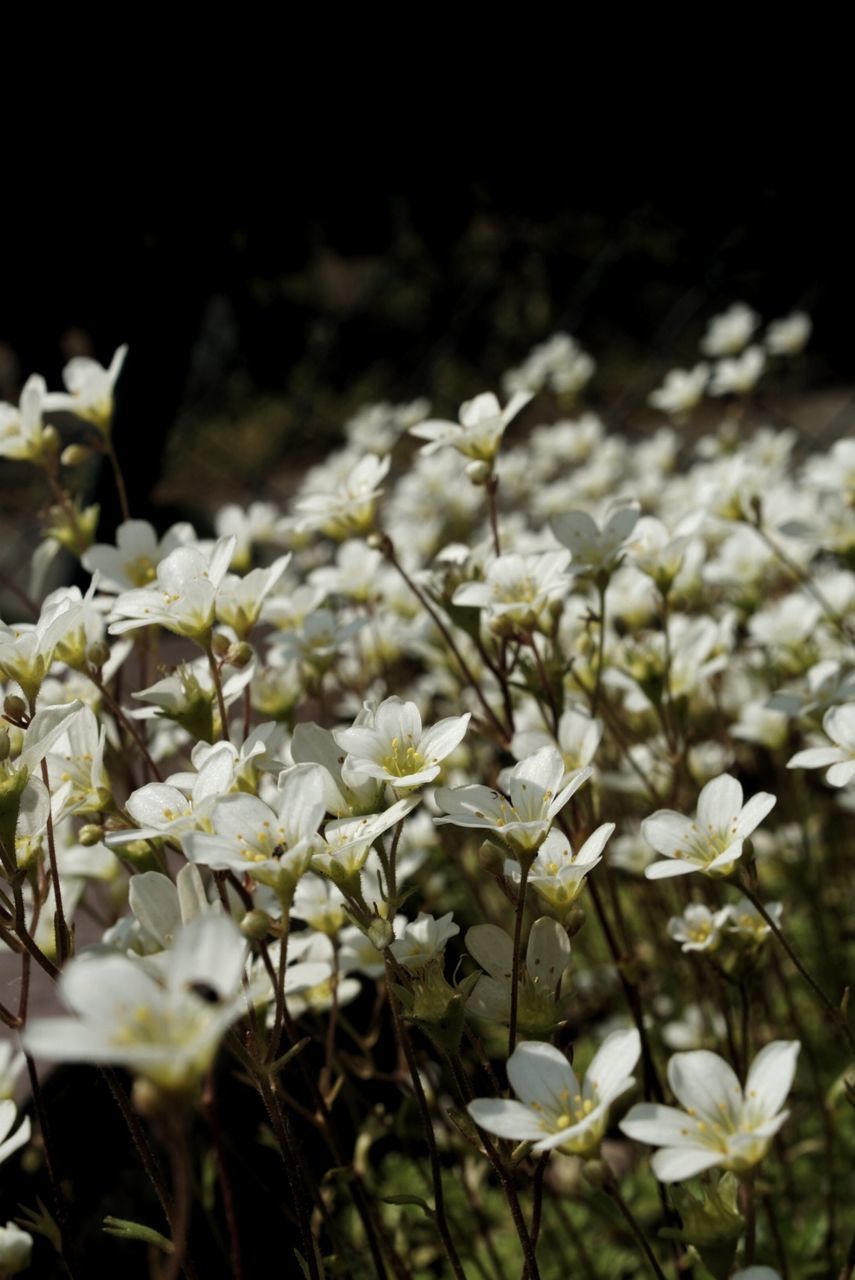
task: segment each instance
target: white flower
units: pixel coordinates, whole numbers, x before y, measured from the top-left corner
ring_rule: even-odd
[[[511,849],[515,855],[531,856],[545,840],[553,820],[575,792],[592,774],[591,768],[578,770],[565,782],[564,760],[556,747],[546,746],[515,766],[508,775],[509,798],[486,786],[475,784],[452,789],[439,787],[434,798],[445,816],[434,819],[438,824],[449,823],[459,826],[489,830]]]
[[[521,1033],[533,1036],[548,1036],[565,1015],[564,1001],[569,989],[571,945],[566,932],[556,920],[541,916],[532,926],[519,978],[517,1025]],[[484,971],[476,982],[467,1002],[467,1010],[476,1017],[507,1024],[510,1016],[513,960],[513,943],[509,934],[495,925],[485,924],[471,927],[466,934],[466,947],[472,957]]]
[[[31,1123],[29,1117],[25,1117],[20,1126],[12,1133],[17,1117],[17,1107],[14,1101],[10,1099],[5,1099],[0,1102],[0,1164],[29,1141],[31,1134]]]
[[[197,828],[210,829],[211,815],[214,807],[231,784],[234,774],[234,759],[229,751],[219,750],[211,754],[192,782],[189,799],[178,786],[168,783],[150,783],[133,792],[126,803],[127,812],[139,827],[118,830],[110,833],[105,842],[111,847],[146,839],[178,837]]]
[[[726,907],[714,913],[703,904],[689,904],[681,916],[671,918],[668,923],[668,935],[680,944],[683,952],[714,950],[720,944],[722,928],[730,918],[730,908]]]
[[[711,876],[725,876],[731,873],[742,854],[743,843],[776,804],[776,797],[766,792],[757,793],[743,807],[743,791],[738,781],[727,773],[706,784],[699,796],[696,819],[692,820],[672,810],[660,810],[642,821],[641,832],[648,843],[667,859],[648,866],[645,871],[646,878],[655,879],[701,871]]]
[[[457,747],[464,737],[470,718],[470,712],[458,717],[447,717],[425,731],[417,705],[394,696],[386,699],[374,710],[366,705],[364,717],[351,728],[333,731],[334,739],[347,754],[347,766],[351,773],[390,783],[398,790],[421,787],[439,774],[441,761]]]
[[[716,357],[738,354],[744,348],[760,322],[760,317],[744,303],[733,303],[726,312],[712,318],[709,322],[705,336],[701,343],[701,347],[705,354]]]
[[[282,776],[282,784],[273,809],[254,795],[239,793],[228,795],[215,804],[210,820],[212,832],[190,831],[181,836],[182,846],[188,859],[216,869],[229,869],[252,877],[282,893],[292,893],[301,875],[306,871],[319,844],[318,829],[325,813],[322,769],[313,765],[297,765]]]
[[[15,1275],[27,1269],[30,1264],[32,1248],[34,1243],[33,1238],[29,1233],[21,1229],[13,1222],[9,1220],[5,1227],[0,1227],[0,1273],[7,1276]]]
[[[709,364],[699,363],[692,370],[674,369],[667,373],[663,385],[651,393],[649,397],[650,404],[673,417],[679,418],[689,414],[701,400],[706,386],[709,374]]]
[[[803,350],[811,335],[812,325],[810,317],[805,312],[795,311],[788,316],[770,323],[765,337],[766,347],[772,355],[797,355]]]
[[[604,1133],[611,1104],[636,1083],[630,1074],[640,1057],[640,1041],[636,1029],[612,1032],[605,1040],[596,1053],[581,1083],[564,1055],[552,1045],[526,1040],[516,1047],[507,1064],[508,1079],[520,1101],[478,1099],[469,1104],[468,1109],[476,1124],[499,1137],[532,1142],[535,1153],[558,1149],[567,1154],[589,1155],[598,1147]]]
[[[296,517],[293,528],[298,532],[317,529],[338,540],[369,532],[373,525],[376,500],[383,491],[378,487],[390,468],[390,457],[380,459],[371,453],[351,464],[338,486],[331,491],[306,493],[295,502]]]
[[[745,897],[726,908],[727,917],[726,924],[728,933],[736,936],[752,948],[761,945],[771,932],[771,927],[753,904]],[[779,928],[783,909],[781,902],[769,902],[763,905],[766,912]]]
[[[831,765],[825,776],[829,784],[838,787],[846,786],[855,776],[855,701],[833,707],[826,712],[823,719],[823,731],[835,746],[809,748],[796,753],[788,762],[787,768],[820,768]]]
[[[98,574],[98,589],[115,593],[148,586],[155,579],[159,563],[178,547],[192,543],[196,537],[189,523],[176,523],[160,539],[151,524],[142,520],[131,520],[123,523],[116,529],[116,546],[96,543],[82,555],[82,565],[91,573]]]
[[[410,434],[429,442],[421,448],[423,453],[429,454],[449,444],[463,455],[476,461],[492,462],[497,454],[503,434],[511,421],[532,399],[532,392],[520,391],[513,394],[503,410],[494,393],[483,393],[460,406],[458,423],[441,420],[427,420],[411,428]]]
[[[42,414],[46,407],[46,384],[42,376],[33,374],[26,382],[21,392],[18,409],[4,402],[0,402],[0,457],[41,463],[49,446],[50,437],[46,435],[42,420]]]
[[[719,1056],[704,1049],[675,1055],[670,1059],[667,1073],[671,1090],[685,1110],[654,1103],[637,1104],[619,1126],[628,1137],[660,1148],[650,1161],[656,1178],[665,1182],[683,1181],[716,1166],[742,1174],[763,1159],[772,1139],[789,1115],[780,1109],[791,1087],[800,1045],[797,1041],[774,1041],[759,1052],[749,1071],[744,1091],[731,1067]]]
[[[709,385],[709,394],[713,396],[721,396],[729,394],[742,395],[749,393],[754,387],[765,369],[766,357],[762,347],[754,345],[748,348],[739,356],[720,360],[715,367]]]
[[[426,913],[420,913],[415,921],[406,924],[400,936],[391,945],[390,949],[398,963],[411,972],[421,970],[432,961],[443,956],[446,944],[453,937],[460,933],[459,927],[453,920],[453,913],[449,912],[438,919]]]
[[[627,503],[614,509],[601,529],[591,516],[586,512],[578,510],[555,516],[550,520],[550,527],[557,540],[572,552],[572,561],[568,571],[571,575],[609,573],[615,569],[625,544],[633,530],[640,514],[640,506],[636,503]]]
[[[484,581],[463,583],[456,591],[453,598],[454,605],[484,609],[490,618],[505,619],[528,630],[549,626],[548,607],[554,601],[559,601],[567,592],[565,572],[571,557],[565,549],[541,554],[526,555],[508,554],[497,557],[489,567]]]
[[[278,558],[267,568],[255,568],[243,577],[228,573],[222,578],[216,592],[215,608],[217,620],[233,629],[239,640],[244,640],[258,621],[264,601],[283,575],[291,559],[290,553]]]
[[[75,357],[68,362],[63,371],[63,379],[68,393],[50,393],[45,400],[45,409],[67,411],[93,424],[106,434],[109,428],[114,408],[114,389],[128,351],[127,345],[121,345],[115,352],[108,368],[104,368],[98,361],[87,357]]]
[[[124,592],[117,597],[113,613],[115,620],[109,628],[111,634],[120,634],[131,629],[158,624],[203,646],[208,642],[214,622],[216,591],[229,566],[235,545],[234,536],[219,539],[207,553],[200,546],[179,546],[157,565],[155,580],[151,586]]]
[[[181,930],[159,981],[137,961],[125,955],[97,953],[76,957],[63,970],[58,984],[62,998],[74,1016],[33,1020],[23,1035],[25,1048],[35,1056],[56,1061],[122,1064],[166,1090],[184,1091],[196,1087],[209,1068],[225,1030],[244,1012],[241,984],[246,948],[236,924],[226,915],[202,915]]]
[[[565,910],[573,904],[584,886],[585,878],[601,861],[603,848],[616,827],[614,823],[605,823],[595,830],[575,853],[562,831],[553,829],[541,845],[529,873],[529,883],[542,899],[553,907]],[[508,860],[503,871],[511,880],[519,881],[520,871],[518,864]]]
[[[366,863],[371,847],[379,836],[403,820],[420,800],[420,796],[411,795],[403,797],[381,813],[339,819],[326,823],[322,837],[318,837],[312,859],[312,868],[335,881],[340,879],[347,880],[360,872]]]
[[[591,764],[602,737],[603,725],[599,719],[592,718],[587,710],[575,706],[569,708],[561,715],[558,726],[557,741],[567,772],[573,772]],[[533,754],[543,746],[554,744],[553,736],[541,730],[523,730],[515,733],[511,740],[510,749],[515,759],[519,761]]]

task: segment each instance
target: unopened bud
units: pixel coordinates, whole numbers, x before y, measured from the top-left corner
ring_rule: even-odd
[[[493,874],[501,874],[504,866],[505,854],[489,841],[484,841],[481,845],[478,852],[478,860],[483,869]]]
[[[228,650],[225,659],[227,664],[238,669],[244,669],[253,660],[254,654],[252,647],[249,643],[244,641],[231,645]]]
[[[132,1092],[132,1101],[134,1109],[138,1114],[148,1119],[153,1118],[161,1114],[164,1109],[164,1100],[161,1091],[150,1081],[144,1078],[139,1078],[134,1081]]]
[[[12,720],[19,721],[27,715],[27,707],[24,699],[18,695],[10,694],[5,697],[4,702],[4,712],[7,717]]]
[[[80,465],[89,460],[92,456],[92,450],[83,444],[75,443],[69,445],[62,451],[61,460],[62,465],[71,467]]]
[[[55,427],[48,425],[43,430],[41,434],[41,443],[43,451],[48,452],[56,452],[59,447],[60,441],[59,435]]]
[[[86,655],[89,664],[97,670],[100,670],[106,664],[110,657],[110,647],[103,641],[95,641],[88,647]]]
[[[586,914],[583,908],[576,906],[569,911],[564,923],[565,930],[567,934],[571,938],[580,932],[586,921]]]
[[[476,486],[485,486],[489,481],[492,475],[492,468],[490,464],[482,460],[477,460],[468,464],[465,468],[465,473],[468,479]]]
[[[394,942],[394,928],[390,921],[378,917],[373,920],[368,930],[368,937],[374,947],[379,951],[384,951]]]
[[[598,1189],[605,1189],[613,1180],[613,1176],[608,1166],[603,1160],[590,1160],[584,1164],[582,1172],[585,1179],[589,1184]]]
[[[77,835],[78,843],[85,847],[90,847],[101,842],[105,834],[104,829],[101,825],[93,823],[87,823],[80,828]]]
[[[231,646],[231,642],[229,641],[228,637],[218,632],[213,634],[211,641],[211,647],[215,655],[219,657],[224,657],[228,652]]]
[[[243,917],[240,923],[240,928],[244,937],[251,941],[263,941],[269,934],[272,921],[270,916],[264,910],[254,909],[247,912]]]
[[[0,728],[0,764],[9,758],[11,748],[10,737],[7,728]]]

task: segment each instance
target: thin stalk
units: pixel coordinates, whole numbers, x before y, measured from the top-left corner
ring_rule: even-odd
[[[599,630],[597,654],[597,663],[591,708],[592,717],[596,716],[600,695],[604,661],[606,618],[606,598],[607,584],[599,584]]]
[[[666,1280],[665,1275],[640,1225],[635,1218],[619,1190],[616,1181],[612,1180],[606,1184],[604,1189],[614,1202],[620,1213],[632,1232],[646,1261],[657,1280]]]
[[[516,909],[514,931],[508,1045],[508,1057],[513,1053],[516,1045],[520,972],[522,931],[525,908],[527,885],[531,862],[528,857],[520,862],[520,881]]]
[[[223,741],[230,741],[228,714],[225,703],[219,668],[209,641],[205,648],[205,652],[207,657],[212,678],[214,684],[221,723],[220,736]]]
[[[107,437],[102,446],[110,462],[116,487],[123,522],[128,522],[131,518],[124,477],[119,463],[111,437]]]
[[[386,952],[386,973],[388,997],[397,1040],[406,1060],[418,1108],[421,1115],[429,1156],[434,1199],[434,1215],[438,1231],[441,1238],[451,1267],[457,1280],[465,1280],[465,1275],[460,1258],[450,1232],[446,1212],[440,1164],[430,1113],[411,1042],[401,1016],[393,986],[394,974],[389,957]]]
[[[87,674],[102,696],[107,703],[112,713],[133,740],[142,755],[157,781],[162,783],[163,775],[150,753],[144,738],[137,729],[133,722],[125,713],[96,672],[89,670]]]
[[[243,1280],[243,1272],[237,1215],[235,1210],[233,1186],[225,1156],[225,1148],[217,1104],[214,1076],[212,1071],[208,1077],[203,1100],[205,1104],[213,1141],[218,1177],[228,1230],[230,1263],[234,1280]]]
[[[59,963],[60,968],[69,955],[71,946],[71,937],[64,911],[56,851],[52,814],[49,806],[46,826],[49,861],[54,892],[55,913],[54,925]],[[47,763],[43,758],[41,762],[41,773],[43,782],[50,798],[50,787]]]
[[[798,955],[785,935],[771,916],[748,882],[747,877],[741,876],[740,887],[769,927],[805,981],[845,1038],[851,1051],[855,1054],[855,1035],[841,1009],[832,1002],[815,980]]]
[[[742,1177],[741,1188],[745,1221],[745,1252],[744,1261],[746,1268],[754,1265],[756,1253],[756,1201],[755,1178],[754,1169]]]

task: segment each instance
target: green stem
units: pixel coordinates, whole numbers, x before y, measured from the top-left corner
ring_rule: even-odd
[[[516,909],[513,945],[513,950],[508,1045],[508,1057],[513,1053],[516,1045],[522,933],[528,877],[531,865],[531,857],[526,857],[520,864],[520,881]]]

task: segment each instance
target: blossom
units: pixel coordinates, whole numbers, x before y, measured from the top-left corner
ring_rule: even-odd
[[[541,916],[532,926],[519,976],[517,1021],[520,1032],[533,1036],[548,1036],[564,1015],[564,1002],[569,987],[571,945],[566,932],[556,920]],[[513,961],[513,943],[509,934],[493,924],[471,926],[466,935],[466,948],[484,972],[477,980],[467,1002],[467,1009],[472,1015],[491,1021],[507,1024],[510,1016]]]
[[[114,620],[109,629],[111,634],[120,634],[132,629],[156,624],[205,646],[209,641],[214,621],[216,591],[227,570],[233,554],[235,540],[233,535],[218,540],[208,552],[197,546],[179,546],[157,565],[155,579],[150,586],[124,592],[117,597],[113,612]]]
[[[12,1133],[18,1113],[16,1103],[12,1100],[7,1098],[0,1101],[0,1164],[29,1141],[31,1136],[31,1123],[29,1117],[25,1117],[19,1127]]]
[[[425,731],[417,705],[394,696],[383,700],[375,710],[367,704],[359,721],[350,728],[333,731],[334,739],[347,754],[347,766],[352,773],[378,779],[391,784],[398,790],[413,789],[433,780],[439,774],[441,762],[462,742],[471,717],[470,712],[458,717],[447,717]]]
[[[670,1088],[684,1110],[652,1102],[635,1105],[619,1126],[632,1139],[659,1147],[650,1164],[657,1179],[666,1182],[683,1181],[715,1166],[744,1174],[761,1160],[789,1113],[780,1109],[790,1089],[800,1046],[798,1041],[776,1041],[766,1045],[754,1059],[743,1088],[731,1067],[719,1056],[704,1049],[677,1054],[670,1059],[667,1072]]]
[[[745,395],[753,389],[765,369],[766,359],[763,348],[755,345],[748,348],[739,356],[720,360],[714,368],[709,385],[709,395],[720,396],[729,394]]]
[[[649,397],[649,404],[678,419],[687,415],[696,407],[702,397],[709,377],[709,365],[702,362],[694,366],[693,370],[674,369],[669,371],[662,386],[653,391]]]
[[[769,352],[774,355],[797,355],[803,350],[810,337],[812,329],[811,319],[805,312],[796,311],[783,318],[770,323],[766,332],[765,343]]]
[[[217,588],[215,606],[217,620],[233,629],[239,640],[245,639],[258,621],[264,601],[283,575],[291,559],[290,553],[276,559],[269,567],[253,569],[243,577],[232,574],[225,574]]]
[[[787,763],[787,768],[820,768],[831,765],[826,774],[826,779],[831,786],[844,787],[855,777],[855,701],[830,708],[823,717],[823,730],[834,746],[809,748],[796,753]]]
[[[736,302],[727,311],[714,317],[709,321],[706,333],[700,346],[706,355],[718,357],[738,354],[744,348],[760,322],[760,317],[747,304]]]
[[[489,567],[484,581],[463,583],[456,591],[453,598],[454,605],[484,609],[492,620],[506,620],[527,630],[548,626],[550,604],[559,601],[567,592],[565,572],[571,558],[566,549],[542,554],[524,555],[510,554],[498,556]]]
[[[655,879],[701,871],[714,877],[730,875],[742,853],[743,843],[776,804],[776,797],[766,792],[758,792],[743,807],[743,791],[738,781],[727,773],[707,783],[699,795],[696,818],[692,820],[672,810],[660,810],[642,821],[641,830],[645,840],[667,860],[655,862],[645,869],[646,878]]]
[[[368,453],[350,466],[338,485],[330,491],[308,492],[294,503],[297,516],[293,526],[297,533],[317,529],[338,540],[369,532],[373,525],[376,500],[382,492],[379,486],[389,470],[390,457],[380,458]]]
[[[50,435],[53,429],[44,427],[42,419],[47,393],[45,380],[39,375],[34,374],[29,377],[21,392],[18,409],[4,402],[0,402],[0,456],[41,464],[52,448],[55,435]]]
[[[145,587],[155,580],[159,563],[178,547],[194,542],[195,536],[192,526],[185,522],[173,524],[160,539],[151,523],[141,520],[128,520],[119,525],[116,531],[116,546],[98,543],[88,548],[82,556],[82,564],[90,573],[97,574],[99,589],[113,593]]]
[[[439,787],[434,798],[443,815],[434,820],[439,824],[446,823],[491,831],[517,856],[531,857],[546,838],[553,820],[580,786],[591,776],[592,770],[587,768],[576,771],[565,781],[564,761],[557,747],[546,746],[515,766],[508,775],[509,798],[486,786],[475,784],[452,789]]]
[[[460,932],[459,927],[453,920],[453,912],[449,912],[438,919],[426,913],[420,913],[415,921],[407,923],[399,936],[391,945],[390,949],[398,963],[411,972],[423,970],[430,962],[443,956],[446,943]]]
[[[567,1154],[590,1155],[597,1149],[604,1133],[611,1104],[636,1083],[630,1074],[637,1063],[641,1049],[638,1032],[634,1029],[613,1032],[604,1041],[596,1053],[581,1083],[564,1055],[552,1045],[525,1040],[517,1046],[507,1063],[508,1078],[519,1101],[496,1099],[477,1099],[469,1104],[468,1110],[476,1124],[499,1137],[532,1142],[535,1153],[558,1149]]]
[[[421,448],[423,453],[428,454],[450,444],[459,452],[472,460],[492,463],[497,453],[504,433],[510,423],[532,398],[533,393],[529,391],[516,391],[502,410],[495,395],[489,392],[481,394],[459,406],[459,423],[441,420],[426,420],[410,428],[410,434],[429,442]]]
[[[552,829],[541,845],[530,869],[528,882],[541,898],[552,907],[565,910],[573,904],[583,888],[586,876],[600,863],[605,844],[615,829],[615,823],[606,823],[597,828],[575,853],[566,836],[560,830]],[[505,865],[505,875],[512,880],[518,880],[520,875],[518,863],[508,860]]]
[[[225,915],[202,915],[183,928],[170,952],[170,962],[157,978],[132,957],[108,953],[81,954],[64,967],[59,980],[59,993],[73,1016],[33,1020],[23,1034],[24,1046],[32,1055],[49,1060],[69,1062],[77,1061],[123,1065],[168,1092],[195,1090],[210,1067],[223,1034],[244,1012],[241,985],[246,946],[235,923]]]
[[[683,952],[713,951],[721,941],[722,929],[730,918],[730,908],[726,907],[716,912],[712,912],[703,904],[694,903],[687,906],[681,916],[671,918],[668,923],[668,935],[680,944]]]
[[[107,369],[90,357],[74,357],[66,365],[62,373],[67,393],[51,393],[45,398],[45,409],[67,411],[93,424],[106,435],[109,431],[114,409],[114,389],[129,349],[123,344],[117,348]]]
[[[604,573],[610,574],[616,567],[625,544],[633,530],[640,514],[640,506],[636,503],[627,503],[614,509],[601,528],[587,512],[577,510],[554,516],[550,521],[550,527],[557,540],[572,552],[572,562],[567,571],[572,575]]]
[[[592,717],[588,711],[579,706],[572,706],[563,712],[558,722],[557,741],[567,771],[572,772],[591,764],[601,740],[603,731],[602,721]],[[511,752],[518,761],[532,754],[543,746],[553,744],[553,736],[541,730],[521,729],[513,735],[510,745]]]
[[[34,1241],[32,1235],[18,1227],[16,1223],[9,1221],[5,1227],[0,1227],[0,1273],[6,1276],[14,1275],[27,1269],[30,1264],[32,1249]]]

